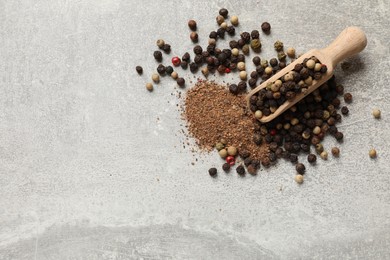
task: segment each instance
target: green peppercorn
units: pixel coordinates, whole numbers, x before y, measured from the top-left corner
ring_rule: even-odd
[[[215,146],[218,151],[222,150],[222,148],[223,150],[225,146],[223,146],[225,145],[219,142],[215,144],[217,145]]]
[[[319,143],[315,145],[315,149],[318,154],[321,154],[324,150],[323,145],[320,143]]]
[[[249,55],[249,50],[250,52],[249,45],[245,44],[242,48],[242,52],[246,55]]]
[[[251,42],[251,47],[255,52],[259,52],[260,51],[262,46],[260,40],[258,39],[253,39]]]
[[[274,47],[277,52],[278,50],[278,52],[283,50],[283,43],[281,41],[277,40],[274,44]]]
[[[278,52],[277,57],[278,55],[278,60],[283,61],[286,59],[286,52],[285,54],[282,50],[281,52]]]

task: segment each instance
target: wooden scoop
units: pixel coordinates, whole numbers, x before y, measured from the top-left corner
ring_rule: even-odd
[[[310,58],[314,56],[319,59],[319,61],[327,66],[327,72],[322,75],[321,79],[313,81],[312,85],[307,88],[307,91],[300,93],[292,100],[288,100],[280,106],[278,107],[276,111],[268,116],[263,116],[259,121],[263,123],[269,122],[291,107],[296,103],[308,95],[332,77],[336,65],[342,60],[352,56],[362,51],[367,46],[367,40],[364,32],[359,27],[348,27],[342,31],[336,39],[327,47],[323,49],[314,49],[309,51],[277,73],[266,81],[248,93],[247,97],[248,105],[249,107],[249,101],[252,95],[253,95],[263,88],[265,88],[269,82],[274,82],[290,71],[292,71],[297,63],[303,63],[304,58]]]

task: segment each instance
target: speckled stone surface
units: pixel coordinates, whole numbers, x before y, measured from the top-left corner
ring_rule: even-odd
[[[361,1],[150,1],[91,0],[71,1],[0,1],[0,259],[301,259],[390,259],[390,129],[390,61],[389,0]],[[143,88],[156,64],[152,56],[157,38],[163,38],[172,45],[172,54],[182,54],[193,46],[188,37],[187,19],[192,18],[198,21],[201,44],[205,44],[209,32],[216,28],[215,17],[221,6],[239,16],[241,24],[238,30],[259,28],[262,21],[270,21],[273,32],[268,36],[261,35],[264,48],[261,57],[269,59],[275,55],[271,44],[278,39],[302,53],[311,49],[324,47],[344,28],[352,25],[361,27],[367,34],[368,46],[360,55],[350,59],[336,71],[336,77],[354,97],[349,116],[343,119],[340,128],[345,134],[345,141],[340,145],[341,157],[308,168],[304,184],[299,186],[293,181],[294,169],[290,164],[283,162],[254,176],[239,178],[236,173],[220,174],[213,180],[207,173],[209,166],[221,167],[221,162],[216,153],[195,155],[181,145],[185,139],[175,94],[175,82],[165,77],[152,94]],[[376,107],[382,110],[382,118],[374,121],[370,111]],[[234,82],[239,75],[231,74],[225,78],[214,77],[217,81]],[[134,65],[143,65],[145,74],[140,77],[135,73]],[[368,152],[374,146],[378,152],[377,160],[369,159]],[[336,142],[328,137],[323,145],[330,149]],[[178,70],[188,81],[195,77]]]

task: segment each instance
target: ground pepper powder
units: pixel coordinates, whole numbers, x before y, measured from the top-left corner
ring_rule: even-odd
[[[202,150],[211,151],[221,139],[225,139],[228,145],[238,148],[238,152],[246,150],[250,154],[250,158],[262,161],[268,160],[269,151],[267,143],[258,145],[253,141],[254,125],[254,118],[252,113],[248,110],[245,98],[245,95],[232,95],[226,87],[211,82],[200,80],[195,86],[188,90],[185,100],[184,114],[183,115],[187,121],[189,133],[195,138],[198,145]]]

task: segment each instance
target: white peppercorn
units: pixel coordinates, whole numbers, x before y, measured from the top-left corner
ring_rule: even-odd
[[[243,62],[238,62],[237,65],[237,69],[241,71],[245,70],[245,63]]]
[[[230,20],[230,21],[233,26],[237,26],[239,23],[238,17],[234,15],[233,15]]]
[[[235,156],[237,153],[237,148],[233,146],[229,146],[227,149],[227,151],[228,155]]]
[[[158,39],[156,43],[159,48],[161,48],[165,45],[165,41],[162,39]]]
[[[287,53],[288,57],[293,58],[295,58],[295,49],[291,47],[290,46],[287,50]]]
[[[178,77],[178,73],[175,71],[174,70],[171,74],[171,76],[173,79],[177,79]]]
[[[313,69],[315,66],[315,61],[311,59],[309,59],[306,63],[306,67],[310,69]]]
[[[321,152],[320,156],[323,160],[327,160],[328,158],[328,152],[324,151],[322,152]]]
[[[370,159],[371,157],[372,159],[377,157],[377,153],[375,149],[371,149],[369,152]]]
[[[372,116],[373,114],[374,118],[379,119],[381,116],[381,111],[379,109],[374,109],[372,112]]]
[[[155,83],[159,83],[160,79],[159,75],[155,73],[152,75],[152,79]]]
[[[153,84],[151,83],[147,83],[146,85],[146,89],[149,91],[153,91]]]
[[[316,63],[314,67],[315,72],[316,71],[320,71],[322,67],[321,63]]]
[[[226,29],[227,27],[228,26],[226,22],[222,22],[220,26],[221,28]]]
[[[294,177],[295,181],[299,184],[302,184],[304,180],[304,179],[303,175],[299,174],[295,175],[295,179]]]
[[[201,70],[202,74],[207,78],[208,74],[209,74],[209,71],[207,67],[203,67]]]
[[[272,67],[266,67],[264,71],[267,75],[271,75],[273,71]]]
[[[263,115],[262,111],[258,110],[255,112],[255,116],[257,119],[261,119],[263,116]]]
[[[239,54],[239,50],[237,48],[233,48],[231,51],[233,56],[238,56]]]
[[[247,79],[247,75],[246,71],[240,71],[239,76],[241,80],[246,80]]]

